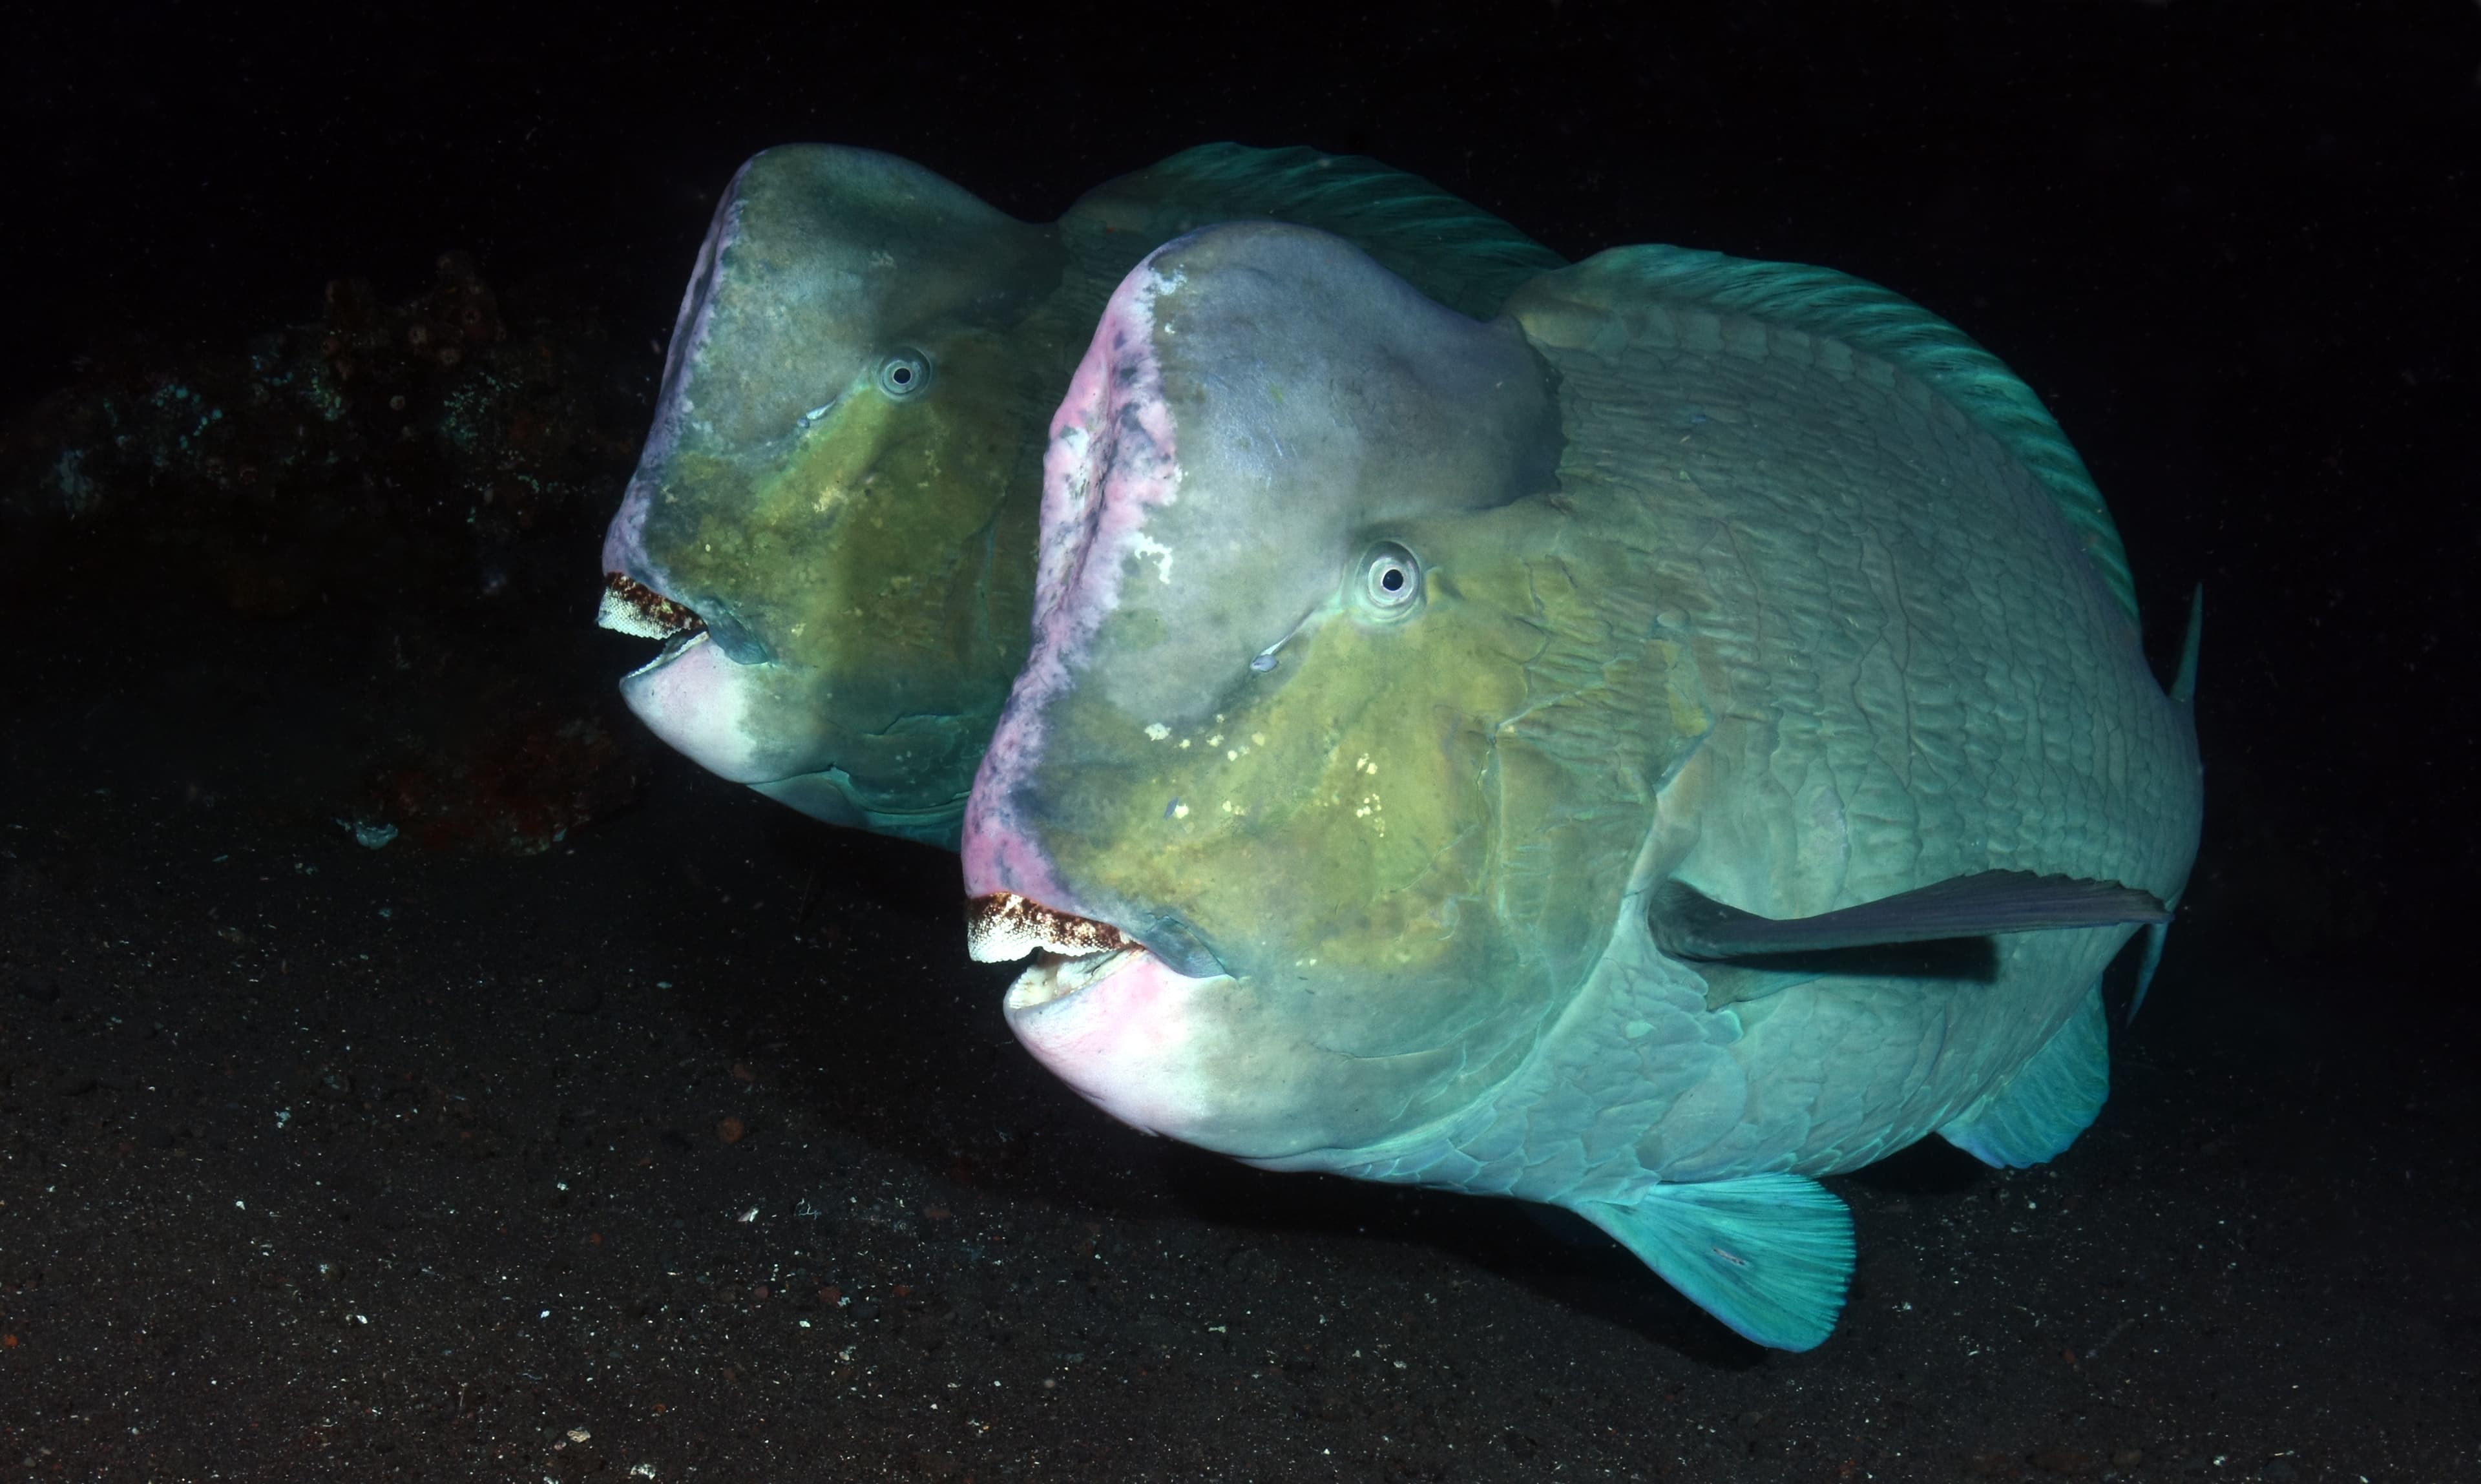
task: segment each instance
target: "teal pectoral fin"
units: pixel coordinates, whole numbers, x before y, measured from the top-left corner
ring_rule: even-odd
[[[1800,919],[1769,920],[1715,901],[1681,881],[1668,881],[1654,892],[1648,914],[1657,945],[1675,959],[1711,960],[1969,938],[1999,933],[2166,922],[2171,914],[2154,895],[2117,883],[2011,871],[1993,871],[1958,877],[1845,909]]]
[[[2108,1092],[2107,1037],[2101,987],[2098,980],[2075,1013],[2006,1084],[1975,1109],[1937,1131],[1946,1140],[1995,1167],[2021,1167],[2045,1162],[2060,1154],[2096,1119]]]
[[[1672,1286],[1739,1334],[1762,1345],[1789,1350],[1813,1349],[1832,1333],[1855,1262],[1851,1219],[1842,1202],[1812,1180],[1784,1173],[1706,1184],[1655,1185],[1633,1205],[1580,1200],[1573,1208],[1620,1241]]]

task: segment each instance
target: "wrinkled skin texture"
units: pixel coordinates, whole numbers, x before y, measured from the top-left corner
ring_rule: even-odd
[[[1664,1185],[1835,1173],[1941,1130],[1960,1140],[2083,1004],[2128,927],[2007,934],[1977,976],[1766,971],[1670,960],[1651,942],[1646,897],[1667,878],[1765,917],[1807,916],[1986,870],[2064,873],[2176,896],[2194,851],[2199,803],[2193,735],[2146,669],[2132,625],[2054,501],[2002,442],[1906,372],[1808,331],[1645,296],[1647,249],[1624,249],[1535,281],[1486,325],[1420,300],[1345,245],[1290,227],[1219,227],[1166,246],[1122,284],[1054,425],[1033,649],[978,779],[963,842],[968,889],[1112,924],[1150,951],[1031,970],[1008,1000],[1019,1037],[1082,1092],[1133,1124],[1259,1162],[1632,1211]],[[1383,589],[1394,553],[1420,568],[1416,597]]]
[[[657,734],[711,769],[826,820],[953,846],[966,788],[1028,645],[1039,475],[1046,423],[1110,287],[1140,254],[1197,218],[1274,212],[1348,223],[1373,209],[1367,237],[1436,292],[1492,306],[1513,283],[1554,257],[1433,189],[1368,163],[1215,145],[1101,188],[1056,226],[1019,223],[918,166],[866,150],[798,144],[770,150],[744,165],[720,204],[675,332],[655,429],[605,544],[604,567],[636,607],[606,598],[606,625],[667,640],[664,655],[622,682],[626,700]]]

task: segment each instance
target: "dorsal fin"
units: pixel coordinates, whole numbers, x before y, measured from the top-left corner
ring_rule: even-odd
[[[2051,499],[2132,625],[2138,612],[2123,541],[2084,463],[2035,394],[1998,358],[1946,320],[1886,288],[1827,268],[1741,259],[1711,251],[1648,245],[1610,249],[1561,275],[1580,282],[1604,280],[1632,298],[1704,306],[1831,339],[1888,362],[1925,382],[2020,458]]]
[[[1267,217],[1345,236],[1393,273],[1440,302],[1475,318],[1490,318],[1513,290],[1538,273],[1564,267],[1566,261],[1502,220],[1423,179],[1365,157],[1330,155],[1300,146],[1267,149],[1221,142],[1191,148],[1136,173],[1109,181],[1081,198],[1060,221],[1064,232],[1123,234],[1140,252],[1195,228],[1224,221]]]

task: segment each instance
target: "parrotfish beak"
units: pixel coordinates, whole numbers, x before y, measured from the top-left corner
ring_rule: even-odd
[[[607,573],[605,588],[597,615],[597,626],[635,637],[664,640],[703,631],[706,623],[695,612],[619,572]]]
[[[751,701],[750,667],[734,661],[716,643],[705,619],[693,610],[623,574],[609,572],[597,617],[598,627],[662,642],[663,648],[653,659],[622,678],[620,686],[624,701],[660,740],[726,780],[750,785],[776,781],[783,772],[762,750],[746,722]]]

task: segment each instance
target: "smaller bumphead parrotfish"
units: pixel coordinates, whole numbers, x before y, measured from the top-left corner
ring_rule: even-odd
[[[2050,1159],[2095,1117],[2107,1086],[2100,975],[2140,924],[2157,932],[2190,868],[2201,798],[2185,676],[2167,697],[2147,669],[2117,534],[2080,462],[2026,388],[1953,327],[1885,290],[1826,271],[1660,247],[1621,248],[1530,281],[1487,324],[1438,304],[1333,236],[1264,223],[1208,228],[1152,253],[1114,293],[1057,418],[1046,468],[1034,643],[971,795],[962,844],[977,957],[1039,956],[1005,1000],[1015,1034],[1074,1088],[1127,1123],[1262,1164],[1524,1198],[1581,1212],[1720,1319],[1762,1344],[1806,1349],[1831,1332],[1853,1260],[1848,1212],[1819,1184],[1935,1132],[1994,1165]]]
[[[827,820],[953,846],[970,780],[1028,646],[1042,453],[1049,420],[1111,287],[1145,251],[1203,222],[1264,216],[1339,231],[1446,303],[1489,314],[1511,288],[1561,260],[1505,224],[1424,182],[1367,160],[1223,144],[1199,147],[1088,193],[1055,225],[1019,222],[927,169],[882,153],[820,144],[771,148],[744,165],[720,201],[679,315],[649,440],[605,541],[603,626],[666,642],[660,655],[621,682],[625,700],[657,735],[713,771]]]

